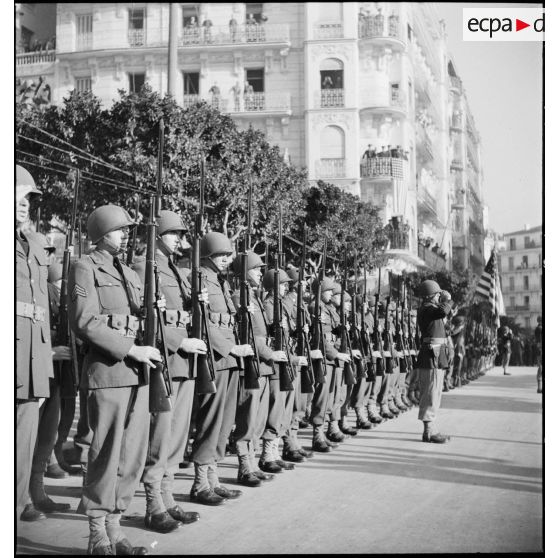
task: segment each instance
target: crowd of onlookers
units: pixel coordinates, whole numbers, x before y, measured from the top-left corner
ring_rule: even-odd
[[[408,160],[409,151],[404,151],[400,145],[394,146],[390,145],[384,146],[380,149],[373,148],[370,143],[362,156],[365,161],[369,159],[373,159],[378,157],[382,157],[401,158],[405,160]]]
[[[521,334],[513,334],[511,341],[511,349],[509,361],[509,366],[536,366],[538,363],[537,359],[539,350],[534,335],[527,335],[519,333]],[[501,355],[502,350],[499,350],[499,355],[495,364],[500,365]]]
[[[16,48],[16,53],[19,54],[34,52],[45,52],[56,49],[56,37],[54,36],[48,39],[34,39],[28,42],[20,40]]]

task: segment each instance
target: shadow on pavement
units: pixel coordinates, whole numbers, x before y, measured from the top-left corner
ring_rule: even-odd
[[[494,411],[528,413],[542,413],[542,403],[517,398],[476,395],[472,394],[466,397],[457,397],[447,396],[442,398],[442,409],[456,409],[486,411]]]
[[[63,546],[57,546],[40,543],[36,543],[31,540],[24,537],[17,537],[17,543],[16,554],[26,554],[65,555],[86,555],[86,549],[82,548]]]

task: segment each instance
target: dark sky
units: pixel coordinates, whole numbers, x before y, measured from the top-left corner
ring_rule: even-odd
[[[463,42],[462,37],[462,7],[536,7],[536,4],[446,3],[435,3],[441,16],[446,22],[448,37],[448,48],[454,57],[458,73],[462,79],[482,142],[482,163],[484,174],[484,199],[489,208],[489,227],[501,233],[510,232],[523,228],[524,223],[534,227],[542,222],[542,42]]]

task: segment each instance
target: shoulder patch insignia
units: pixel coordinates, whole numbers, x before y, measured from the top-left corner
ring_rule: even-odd
[[[72,292],[71,295],[72,300],[76,300],[78,296],[87,297],[87,293],[86,289],[81,286],[77,284],[75,284]]]

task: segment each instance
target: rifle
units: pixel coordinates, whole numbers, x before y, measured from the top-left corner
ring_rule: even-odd
[[[80,218],[78,221],[78,231],[77,229],[78,237],[78,258],[82,257],[83,250],[82,239],[83,241],[82,230],[82,222]],[[134,232],[136,228],[137,227],[134,227]]]
[[[65,243],[62,267],[62,274],[57,332],[58,344],[68,346],[71,352],[70,368],[69,373],[61,374],[61,393],[65,396],[76,396],[79,383],[79,367],[77,357],[77,349],[75,336],[69,325],[68,312],[68,280],[71,256],[70,251],[74,243],[74,231],[76,226],[78,198],[79,194],[80,178],[80,171],[76,168],[74,179],[72,208]],[[62,371],[66,367],[62,363]]]
[[[287,356],[287,362],[278,362],[280,391],[292,391],[294,388],[293,381],[295,376],[293,370],[285,337],[284,338],[282,325],[283,309],[282,302],[279,294],[280,286],[280,281],[279,277],[280,273],[280,262],[283,258],[282,247],[282,209],[279,205],[279,218],[278,251],[275,257],[274,285],[273,300],[273,321],[272,326],[274,342],[274,350],[279,351],[284,351]]]
[[[248,252],[251,243],[252,209],[252,181],[250,181],[248,197],[247,228],[245,235],[244,242],[243,251],[240,255],[241,259],[240,294],[239,329],[239,336],[240,344],[251,344],[255,354],[243,358],[244,382],[245,390],[260,389],[259,381],[260,377],[259,358],[256,345],[254,341],[254,336],[251,315],[248,309],[250,302],[250,296],[251,288],[248,281]]]
[[[360,332],[361,344],[363,351],[363,358],[365,358],[367,363],[366,370],[366,378],[368,382],[373,381],[375,376],[375,361],[372,353],[373,351],[371,343],[371,339],[365,319],[365,308],[367,305],[367,281],[366,277],[367,269],[366,261],[364,267],[364,277],[362,301],[360,312],[361,330]],[[355,293],[356,291],[357,275],[356,252],[355,253]]]
[[[300,371],[301,379],[301,393],[314,393],[314,376],[311,364],[310,347],[308,336],[304,328],[306,324],[306,317],[303,304],[304,286],[304,274],[306,263],[306,238],[307,234],[306,227],[304,223],[302,234],[302,241],[303,243],[301,260],[298,272],[296,319],[296,354],[299,356],[306,356],[308,360],[309,364],[301,367]]]
[[[383,376],[386,371],[386,365],[383,353],[383,349],[380,331],[379,330],[379,300],[381,285],[381,266],[378,269],[378,291],[374,295],[374,326],[372,335],[373,339],[373,351],[380,355],[376,357],[376,364],[375,368],[376,376]]]
[[[315,382],[322,384],[326,382],[325,344],[325,340],[321,321],[322,317],[321,296],[321,287],[325,276],[327,245],[327,240],[324,238],[323,256],[322,267],[319,272],[315,297],[314,319],[312,329],[312,345],[314,350],[319,349],[322,353],[323,359],[312,360],[312,368]]]
[[[353,385],[356,383],[356,379],[354,365],[354,360],[352,354],[352,349],[346,325],[345,299],[345,295],[347,284],[347,275],[348,271],[347,267],[347,247],[345,244],[344,253],[344,266],[343,277],[341,283],[341,290],[340,319],[341,340],[340,345],[340,352],[350,354],[350,360],[344,363],[343,368],[344,381],[346,385]]]
[[[164,138],[164,123],[162,117],[159,121],[159,137],[157,179],[156,194],[150,196],[150,217],[147,226],[147,245],[144,290],[144,302],[145,322],[144,345],[156,347],[159,333],[159,343],[163,359],[162,363],[157,363],[156,367],[151,370],[147,364],[144,365],[144,375],[149,378],[149,409],[150,413],[161,412],[170,412],[171,406],[172,384],[168,367],[168,354],[164,332],[164,322],[161,309],[157,306],[157,302],[160,298],[158,274],[156,258],[156,231],[157,227],[156,218],[160,216],[162,189],[162,182]]]
[[[400,372],[404,374],[411,370],[411,366],[409,362],[409,350],[405,338],[403,327],[405,304],[405,298],[402,294],[403,284],[401,275],[398,278],[397,300],[396,309],[396,348],[403,356],[399,358],[400,368]]]
[[[386,367],[386,373],[390,374],[393,373],[392,345],[392,341],[390,329],[389,318],[389,308],[391,300],[391,273],[390,271],[388,276],[389,284],[389,291],[386,300],[385,316],[383,336],[383,349]]]
[[[407,282],[405,291],[408,296],[408,302],[407,325],[407,339],[409,347],[409,351],[411,362],[412,369],[417,368],[417,351],[416,336],[413,334],[411,320],[411,294],[408,288]]]
[[[131,242],[129,243],[127,255],[126,262],[128,266],[132,265],[134,258],[136,248],[137,240],[137,226],[133,228]],[[134,219],[138,222],[139,210],[139,194],[136,193],[135,198],[135,212]]]
[[[201,394],[211,394],[216,393],[215,378],[215,366],[206,313],[205,303],[201,302],[198,297],[202,287],[202,273],[200,269],[200,242],[203,235],[202,226],[204,211],[205,169],[205,161],[202,157],[200,165],[200,189],[198,213],[195,218],[195,229],[192,244],[192,266],[191,281],[192,303],[192,337],[201,339],[207,344],[207,354],[191,354],[190,359],[190,370],[196,370],[196,393]]]

